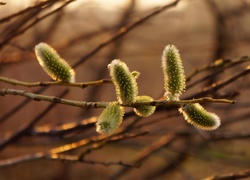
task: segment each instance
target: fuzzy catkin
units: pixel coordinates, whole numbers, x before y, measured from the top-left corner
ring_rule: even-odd
[[[47,44],[45,43],[39,43],[39,44],[35,46],[35,53],[40,65],[41,65],[44,70],[53,80],[71,83],[75,82],[75,72],[65,60],[61,58],[55,50]]]
[[[138,88],[135,76],[139,76],[137,72],[136,75],[133,75],[129,70],[129,69],[126,64],[118,59],[114,59],[108,66],[108,67],[110,71],[110,75],[115,87],[117,98],[119,103],[122,104],[128,105],[135,102],[135,98],[137,97],[138,93]]]
[[[124,115],[124,107],[121,106],[116,103],[118,102],[112,102],[103,110],[96,123],[96,131],[100,133],[100,134],[104,134],[108,135],[113,133],[117,130],[121,123]]]
[[[207,111],[198,103],[194,103],[196,104],[188,104],[184,106],[179,109],[180,113],[182,113],[186,121],[191,124],[203,130],[207,130],[208,131],[217,129],[220,125],[220,118],[215,114]]]
[[[147,117],[151,115],[155,112],[156,107],[154,106],[147,105],[144,105],[134,108],[134,112],[139,116],[143,117]],[[148,96],[137,96],[136,98],[136,102],[144,102],[153,101],[153,98],[152,98]]]
[[[185,81],[186,82],[184,69],[182,63],[182,62],[178,49],[173,45],[167,45],[164,50],[162,56],[162,68],[164,76],[164,86],[165,92],[164,96],[166,96],[168,101],[169,100],[179,100],[180,95],[185,91],[186,85]]]

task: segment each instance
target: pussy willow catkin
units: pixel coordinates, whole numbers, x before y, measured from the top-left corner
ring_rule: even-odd
[[[198,103],[194,103],[196,104],[188,104],[184,106],[179,109],[180,113],[182,113],[186,121],[195,126],[203,130],[213,130],[217,129],[220,125],[220,118],[215,114],[207,111]]]
[[[96,123],[96,131],[100,133],[100,134],[104,134],[108,135],[114,133],[118,128],[122,121],[124,114],[124,107],[120,106],[117,102],[112,102],[103,110]]]
[[[127,105],[135,102],[135,98],[137,97],[138,93],[138,88],[136,80],[136,76],[138,76],[138,73],[134,75],[129,71],[129,69],[125,63],[117,59],[116,59],[112,61],[108,66],[110,73],[110,75],[115,87],[117,98],[119,103]]]
[[[147,105],[144,105],[134,108],[134,111],[138,116],[147,117],[151,115],[155,112],[156,107],[154,106]],[[144,102],[153,101],[153,98],[152,98],[148,96],[137,96],[136,98],[136,102]]]
[[[166,96],[168,100],[179,100],[180,95],[185,91],[186,86],[185,81],[186,81],[185,76],[184,70],[178,49],[173,45],[167,45],[164,50],[162,56],[162,68],[164,76],[164,82],[165,96]]]
[[[44,70],[53,80],[71,83],[75,82],[75,72],[65,60],[61,58],[55,50],[47,44],[45,43],[39,43],[39,44],[35,46],[35,53],[40,65],[41,65]]]

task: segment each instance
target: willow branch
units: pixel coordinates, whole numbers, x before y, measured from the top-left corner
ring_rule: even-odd
[[[18,31],[17,31],[11,35],[12,36],[6,38],[2,43],[1,41],[0,48],[1,48],[7,43],[19,35],[23,33],[29,29],[34,26],[41,21],[46,18],[56,13],[61,10],[66,6],[75,0],[70,0],[68,1],[67,1],[62,5],[56,9],[46,14],[41,17],[36,18],[35,20],[28,25],[22,29],[21,29]]]
[[[145,16],[141,18],[139,18],[132,23],[127,26],[122,27],[116,34],[106,41],[97,46],[96,48],[91,51],[86,55],[79,60],[79,61],[72,65],[73,69],[74,68],[78,66],[89,58],[91,57],[102,49],[106,46],[112,43],[118,39],[122,37],[132,30],[133,29],[139,25],[145,22],[149,19],[157,15],[165,10],[169,9],[176,6],[180,0],[175,0],[175,1],[160,8]]]
[[[250,169],[245,171],[237,173],[232,173],[224,175],[217,175],[203,179],[206,180],[230,180],[237,179],[241,179],[245,178],[250,177]]]
[[[189,96],[195,98],[203,96],[213,92],[217,91],[222,88],[232,83],[233,82],[234,82],[238,79],[247,75],[250,73],[250,67],[249,65],[246,69],[239,73],[221,82],[216,83],[206,88],[202,91],[193,95]]]
[[[12,109],[2,116],[0,118],[0,123],[3,123],[4,122],[9,118],[14,115],[19,111],[26,105],[30,102],[31,102],[30,99],[26,99],[24,100],[20,103],[16,105]],[[35,91],[36,94],[39,94],[45,91],[46,89],[47,88],[43,87]]]
[[[0,150],[1,150],[9,144],[17,139],[22,137],[23,135],[27,133],[29,129],[30,129],[44,117],[55,105],[56,104],[51,104],[40,113],[32,120],[29,122],[24,124],[19,128],[15,131],[12,133],[8,133],[7,137],[3,139],[0,143]],[[58,96],[62,97],[64,96],[68,93],[68,89],[66,89]]]
[[[1,19],[0,18],[0,23],[2,23],[7,22],[16,17],[23,14],[28,12],[34,9],[35,9],[47,6],[50,2],[51,3],[55,2],[55,0],[51,0],[47,1],[41,2],[33,6],[31,6],[27,8],[16,13],[10,15]]]
[[[1,76],[0,77],[0,81],[3,82],[17,86],[16,85],[27,87],[31,87],[46,86],[68,86],[73,87],[86,88],[86,87],[99,85],[106,84],[112,84],[112,81],[107,79],[98,80],[96,81],[84,82],[72,83],[68,83],[56,81],[52,81],[42,82],[44,81],[36,82],[28,82],[16,80],[17,79],[8,78]]]
[[[49,155],[44,157],[45,159],[61,161],[66,162],[64,161],[75,163],[84,163],[88,164],[97,165],[109,166],[114,165],[118,166],[131,167],[138,167],[138,166],[131,164],[124,163],[120,161],[116,162],[110,162],[104,161],[106,162],[98,161],[88,160],[81,158],[79,158],[79,156],[70,155],[56,154],[52,154],[54,155]]]
[[[130,133],[122,134],[123,135],[117,134],[113,135],[108,137],[104,135],[95,136],[90,138],[67,144],[53,148],[47,151],[38,152],[31,154],[24,155],[12,158],[4,159],[5,160],[0,160],[0,167],[6,167],[15,165],[21,163],[45,158],[49,156],[55,155],[59,153],[64,153],[71,150],[88,145],[92,143],[99,142],[100,142],[104,140],[107,142],[113,142],[136,137],[145,135],[147,132],[143,131],[145,132]]]
[[[248,56],[244,56],[242,57],[238,60],[233,61],[231,60],[223,59],[219,59],[210,64],[200,68],[198,68],[191,73],[187,78],[186,80],[189,81],[195,76],[200,73],[206,71],[208,71],[215,68],[222,68],[224,70],[235,66],[241,64],[245,62],[249,62],[250,60],[250,58]]]
[[[250,59],[248,56],[244,56],[237,60],[229,60],[219,59],[210,64],[207,65],[203,67],[197,69],[192,73],[188,76],[186,81],[188,82],[189,81],[195,76],[202,72],[211,70],[215,70],[213,73],[199,79],[192,83],[187,85],[187,89],[192,87],[211,78],[215,78],[213,77],[221,73],[222,73],[228,69],[234,67],[243,63],[248,62],[250,61]]]
[[[25,97],[31,99],[35,101],[44,101],[52,103],[57,103],[65,105],[74,106],[79,107],[84,109],[97,108],[104,108],[110,103],[108,102],[92,102],[80,101],[64,99],[54,96],[49,96],[36,94],[22,90],[10,89],[2,89],[0,90],[0,94],[1,96],[10,95],[16,95]],[[123,105],[121,106],[136,107],[143,105],[160,106],[168,106],[170,105],[181,106],[185,104],[196,103],[205,103],[203,102],[209,103],[207,102],[214,103],[226,103],[233,104],[237,101],[225,99],[215,99],[208,97],[204,97],[202,98],[189,100],[171,101],[161,100],[157,100],[146,102],[135,103],[128,105]]]
[[[133,164],[139,165],[144,161],[151,155],[163,147],[168,145],[173,142],[173,141],[176,137],[175,135],[171,134],[167,134],[165,135],[156,141],[142,149],[133,160],[132,163]],[[123,168],[111,177],[112,180],[117,179],[118,179],[123,175],[129,171],[129,169],[125,168]]]
[[[58,136],[66,134],[72,132],[76,130],[81,129],[81,130],[86,129],[93,126],[96,121],[97,121],[97,117],[95,116],[88,119],[85,119],[79,122],[75,122],[67,123],[57,126],[53,127],[50,126],[52,125],[46,125],[35,127],[34,126],[31,130],[30,128],[30,132],[32,135],[43,136],[43,135],[50,136]]]

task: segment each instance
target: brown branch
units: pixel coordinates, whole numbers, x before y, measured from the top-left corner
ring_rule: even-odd
[[[233,61],[231,60],[225,60],[221,59],[217,60],[214,62],[208,65],[201,68],[196,69],[195,71],[188,76],[186,80],[187,82],[191,80],[192,78],[200,73],[205,71],[214,70],[214,71],[212,74],[208,75],[207,76],[195,81],[190,84],[188,84],[186,88],[188,89],[204,81],[214,77],[215,76],[219,74],[224,72],[226,70],[230,68],[234,67],[243,63],[248,62],[250,61],[250,58],[247,56],[243,56],[245,57],[242,57],[238,60]]]
[[[147,146],[139,152],[139,153],[133,160],[131,164],[134,164],[139,165],[151,155],[163,147],[170,144],[176,137],[175,135],[169,134],[165,134],[167,135],[163,136],[159,139],[151,144]],[[112,176],[110,179],[118,179],[130,170],[131,169],[126,168],[122,168],[122,169]]]
[[[94,165],[98,165],[109,166],[113,166],[113,165],[117,166],[132,167],[138,167],[138,166],[131,164],[123,163],[122,161],[114,162],[107,161],[103,162],[99,161],[88,160],[80,158],[79,157],[79,156],[70,155],[56,154],[52,154],[44,157],[44,159],[53,160],[55,160],[65,162],[65,161],[75,163],[82,163]]]
[[[164,6],[163,6],[157,10],[154,11],[148,15],[145,16],[137,20],[136,20],[131,24],[127,26],[121,28],[116,35],[115,35],[108,40],[102,43],[83,57],[71,67],[75,68],[84,62],[89,58],[91,57],[102,49],[106,46],[112,43],[118,39],[122,37],[132,30],[133,29],[139,25],[145,22],[149,19],[157,15],[165,10],[169,9],[176,6],[180,0],[177,0],[173,2]]]
[[[93,102],[79,101],[63,99],[55,96],[49,96],[36,94],[22,90],[7,89],[3,89],[1,90],[0,91],[0,95],[4,96],[5,95],[9,94],[10,95],[17,95],[25,97],[31,99],[35,101],[44,101],[52,103],[61,103],[59,104],[74,106],[86,109],[93,108],[104,108],[106,107],[108,103],[107,102],[103,102],[97,103],[99,102]]]
[[[6,138],[0,142],[0,150],[1,150],[9,144],[17,139],[21,137],[31,128],[43,118],[55,105],[56,104],[51,104],[40,113],[31,121],[23,125],[17,130],[10,134],[8,132],[8,134],[7,138]],[[59,96],[59,97],[63,97],[64,96],[68,93],[68,89],[65,89]]]
[[[30,87],[47,86],[68,86],[73,87],[86,88],[86,87],[99,85],[106,84],[112,84],[112,81],[107,79],[104,79],[95,81],[85,82],[71,83],[67,83],[56,81],[52,81],[42,82],[44,81],[36,82],[28,82],[16,80],[17,79],[8,78],[1,76],[0,77],[0,81],[6,83],[11,84],[16,86],[17,85],[26,87]]]
[[[231,180],[242,179],[250,177],[250,169],[240,172],[236,173],[231,173],[223,175],[216,175],[203,179],[206,180]]]
[[[127,139],[145,135],[147,132],[143,131],[145,132],[130,133],[122,134],[123,135],[117,134],[113,135],[108,137],[103,135],[96,136],[90,137],[92,138],[85,139],[75,142],[56,147],[57,148],[53,148],[47,151],[37,152],[32,154],[28,154],[16,157],[0,160],[0,168],[5,167],[12,166],[21,163],[25,162],[30,161],[41,159],[46,157],[47,156],[48,156],[60,153],[64,153],[71,150],[88,145],[93,143],[100,142],[104,140],[107,142],[113,142]]]
[[[74,131],[81,129],[81,130],[86,129],[90,127],[93,127],[95,122],[97,121],[97,117],[90,117],[92,118],[81,120],[83,121],[77,122],[66,123],[52,128],[50,125],[46,125],[35,127],[29,130],[30,131],[29,133],[33,135],[40,136],[45,136],[43,135],[50,136],[58,136],[73,132]]]
[[[10,36],[5,39],[5,40],[1,42],[0,47],[0,49],[8,42],[19,35],[23,33],[41,21],[46,18],[56,13],[61,10],[70,3],[76,0],[70,0],[66,2],[63,5],[56,9],[51,12],[50,12],[46,14],[41,17],[37,18],[32,22],[28,25],[22,29],[16,32]]]
[[[192,95],[187,99],[192,98],[196,98],[204,96],[219,90],[220,89],[230,84],[240,78],[249,74],[250,72],[250,67],[247,67],[245,70],[221,82],[219,82],[208,87],[204,89],[204,90],[199,93],[197,93],[193,95]]]
[[[44,7],[50,3],[56,1],[60,1],[58,0],[50,0],[42,2],[41,2],[33,6],[27,8],[16,13],[10,15],[1,19],[0,18],[0,23],[2,23],[7,22],[16,17],[32,10],[35,9],[39,8]]]
[[[236,134],[218,134],[212,135],[210,139],[207,140],[211,141],[222,141],[227,140],[242,139],[246,139],[250,138],[250,133],[240,133]]]
[[[160,168],[155,172],[147,176],[147,179],[158,179],[159,177],[159,180],[161,176],[165,174],[170,172],[170,171],[174,169],[178,169],[178,165],[179,165],[187,159],[188,155],[187,151],[188,149],[188,148],[184,150],[183,150],[177,154],[175,158],[174,158],[164,167]],[[192,179],[190,178],[185,178],[188,179]],[[191,147],[192,146],[188,145],[189,146]]]
[[[2,116],[0,118],[0,123],[2,123],[9,118],[14,115],[26,105],[30,102],[30,99],[25,99],[25,100],[18,104],[12,109],[8,112]],[[42,88],[41,88],[36,91],[35,90],[35,94],[39,94],[46,90],[46,88],[44,87]]]
[[[16,95],[25,97],[31,99],[35,101],[44,101],[52,103],[57,103],[65,105],[73,106],[78,107],[85,109],[96,108],[104,108],[111,102],[94,102],[80,101],[64,99],[54,96],[49,96],[36,94],[22,90],[10,89],[0,89],[0,96],[11,95]],[[157,100],[145,102],[140,102],[132,103],[129,105],[125,105],[121,104],[121,106],[134,107],[143,106],[141,105],[161,106],[181,106],[185,104],[196,103],[209,103],[207,102],[214,103],[226,103],[233,104],[237,101],[225,99],[215,99],[208,97],[203,97],[203,98],[188,100],[171,101],[161,100]]]

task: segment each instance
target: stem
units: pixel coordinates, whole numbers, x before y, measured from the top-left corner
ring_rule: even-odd
[[[98,80],[96,81],[84,82],[72,83],[68,83],[56,81],[52,81],[42,82],[43,81],[37,82],[29,82],[21,81],[14,79],[4,77],[0,76],[0,81],[4,82],[9,84],[22,86],[26,87],[30,87],[47,86],[67,86],[76,87],[85,88],[89,86],[93,86],[105,84],[112,84],[112,81],[107,79]]]
[[[16,95],[21,96],[37,101],[45,101],[53,103],[57,103],[66,105],[79,107],[84,109],[97,108],[104,108],[110,103],[108,102],[93,102],[79,101],[63,99],[58,97],[52,96],[40,95],[29,92],[23,90],[9,89],[2,89],[0,90],[0,94],[1,96],[10,95]],[[143,105],[160,106],[168,106],[170,105],[181,106],[185,104],[194,103],[224,103],[233,104],[237,102],[233,100],[223,99],[215,99],[208,97],[203,97],[203,98],[188,100],[173,101],[159,100],[149,101],[147,102],[133,103],[129,105],[123,105],[121,106],[136,107]]]

